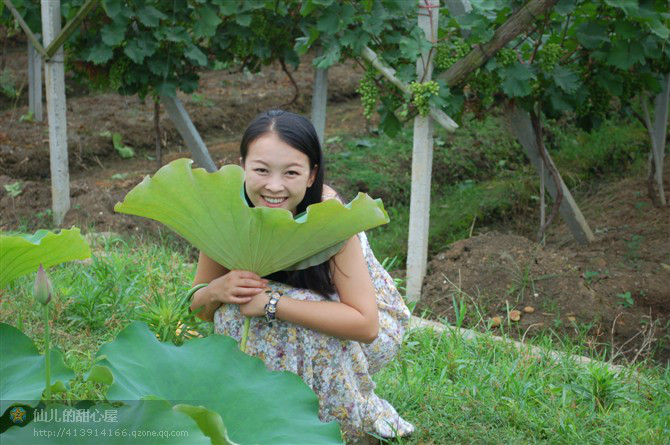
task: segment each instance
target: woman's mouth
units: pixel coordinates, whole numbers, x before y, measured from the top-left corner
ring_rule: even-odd
[[[265,203],[268,207],[278,207],[288,198],[274,198],[263,196],[262,197],[262,198]]]

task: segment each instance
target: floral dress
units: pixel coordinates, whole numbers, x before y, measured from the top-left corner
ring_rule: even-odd
[[[320,419],[325,422],[335,420],[339,422],[344,438],[348,442],[359,440],[367,433],[375,433],[382,437],[400,437],[410,435],[414,430],[414,426],[401,418],[393,407],[385,400],[377,396],[374,391],[376,385],[371,376],[392,360],[397,353],[411,314],[395,287],[392,279],[376,259],[364,233],[358,233],[374,286],[379,310],[379,335],[371,344],[339,339],[283,320],[276,320],[271,328],[263,318],[255,317],[251,319],[246,353],[261,358],[269,369],[290,371],[300,376],[318,396],[320,404]],[[245,317],[239,311],[238,305],[222,305],[214,315],[215,333],[231,336],[240,341]],[[299,300],[324,301],[324,297],[309,290],[292,287],[282,283],[271,282],[272,289],[282,292],[288,297]],[[337,294],[332,294],[331,300],[339,301]]]

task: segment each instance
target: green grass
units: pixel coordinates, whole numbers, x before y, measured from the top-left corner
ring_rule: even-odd
[[[466,340],[457,335],[449,336],[420,330],[408,333],[398,358],[375,376],[378,394],[389,401],[403,417],[417,426],[417,433],[411,438],[398,441],[404,444],[486,444],[490,443],[529,444],[667,444],[670,438],[670,367],[651,367],[650,363],[625,368],[618,375],[599,365],[582,366],[568,357],[557,360],[546,354],[536,355],[490,339],[486,334],[476,340]],[[52,338],[77,376],[68,395],[60,395],[61,400],[103,399],[105,387],[87,382],[83,378],[93,364],[95,352],[133,320],[149,320],[151,328],[161,338],[180,342],[172,333],[179,322],[192,323],[182,297],[192,280],[193,264],[188,263],[190,251],[178,248],[169,238],[160,243],[140,238],[113,237],[94,240],[94,260],[89,264],[70,263],[48,270],[56,295],[51,304],[53,313]],[[0,320],[21,328],[42,349],[40,311],[30,295],[33,277],[27,276],[18,280],[4,293],[0,307]],[[590,346],[578,343],[580,338],[556,342],[549,333],[533,338],[534,343],[544,348],[558,344],[563,353],[595,353]],[[205,335],[211,335],[211,324],[196,326]]]
[[[670,440],[670,368],[626,368],[617,374],[601,364],[580,365],[568,356],[558,360],[544,354],[535,355],[526,350],[520,351],[508,344],[493,340],[485,335],[476,340],[465,340],[458,335],[437,334],[430,330],[418,330],[408,334],[398,358],[376,376],[378,394],[389,401],[403,417],[418,427],[417,435],[398,443],[409,444],[608,444],[667,444]]]
[[[155,240],[148,241],[140,237],[91,237],[92,259],[87,263],[73,262],[50,268],[48,272],[56,296],[50,304],[52,320],[51,332],[52,344],[64,353],[66,363],[77,375],[70,395],[72,399],[101,399],[101,387],[84,381],[83,375],[92,365],[95,353],[103,343],[110,341],[133,320],[145,321],[164,340],[182,341],[174,334],[180,323],[185,323],[188,330],[196,330],[205,334],[212,332],[212,326],[195,320],[189,314],[187,305],[180,300],[191,286],[194,272],[194,264],[189,263],[189,251],[179,248],[180,244],[169,234],[159,233]],[[4,293],[0,307],[0,321],[17,327],[34,340],[39,349],[43,348],[43,328],[41,307],[33,301],[31,284],[35,277],[30,275],[16,279]]]

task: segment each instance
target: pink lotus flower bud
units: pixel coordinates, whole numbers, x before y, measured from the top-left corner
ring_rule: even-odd
[[[34,296],[36,300],[44,305],[48,304],[51,298],[53,291],[52,286],[41,263],[36,276],[34,287]]]

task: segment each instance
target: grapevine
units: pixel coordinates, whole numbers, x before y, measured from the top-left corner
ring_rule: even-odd
[[[123,85],[123,81],[128,69],[129,65],[128,59],[124,57],[115,62],[112,66],[109,71],[109,87],[115,91],[119,91]]]
[[[478,96],[484,107],[488,107],[492,105],[494,101],[494,94],[499,90],[500,78],[497,73],[487,71],[480,69],[474,75],[469,82],[471,92]]]
[[[588,68],[584,67],[581,71],[582,80],[588,91],[588,95],[582,103],[577,107],[576,111],[577,117],[584,117],[593,116],[603,118],[608,114],[611,95],[606,89],[599,84],[596,80],[597,71],[593,73],[593,67]]]
[[[440,43],[437,47],[436,55],[434,60],[435,66],[438,70],[442,71],[446,70],[459,60],[465,56],[470,52],[470,45],[466,43],[463,39],[454,39],[452,47],[446,43]]]
[[[545,45],[539,50],[538,55],[538,64],[542,71],[548,73],[552,72],[555,67],[558,63],[561,58],[563,52],[561,46],[554,43],[550,43]]]
[[[368,119],[372,118],[379,94],[375,81],[376,75],[375,68],[368,66],[364,75],[360,81],[359,88],[355,91],[361,95],[361,99],[364,109],[364,116]]]
[[[502,67],[506,67],[512,65],[517,59],[517,54],[515,50],[507,48],[502,48],[496,55],[496,60]]]
[[[426,117],[430,111],[430,102],[429,104],[430,97],[439,93],[439,85],[435,80],[422,83],[416,82],[412,82],[409,87],[412,94],[412,102],[417,109],[420,115]]]
[[[623,79],[622,88],[622,100],[625,102],[630,102],[639,92],[644,90],[644,86],[640,76],[635,73],[627,72],[622,72]]]

